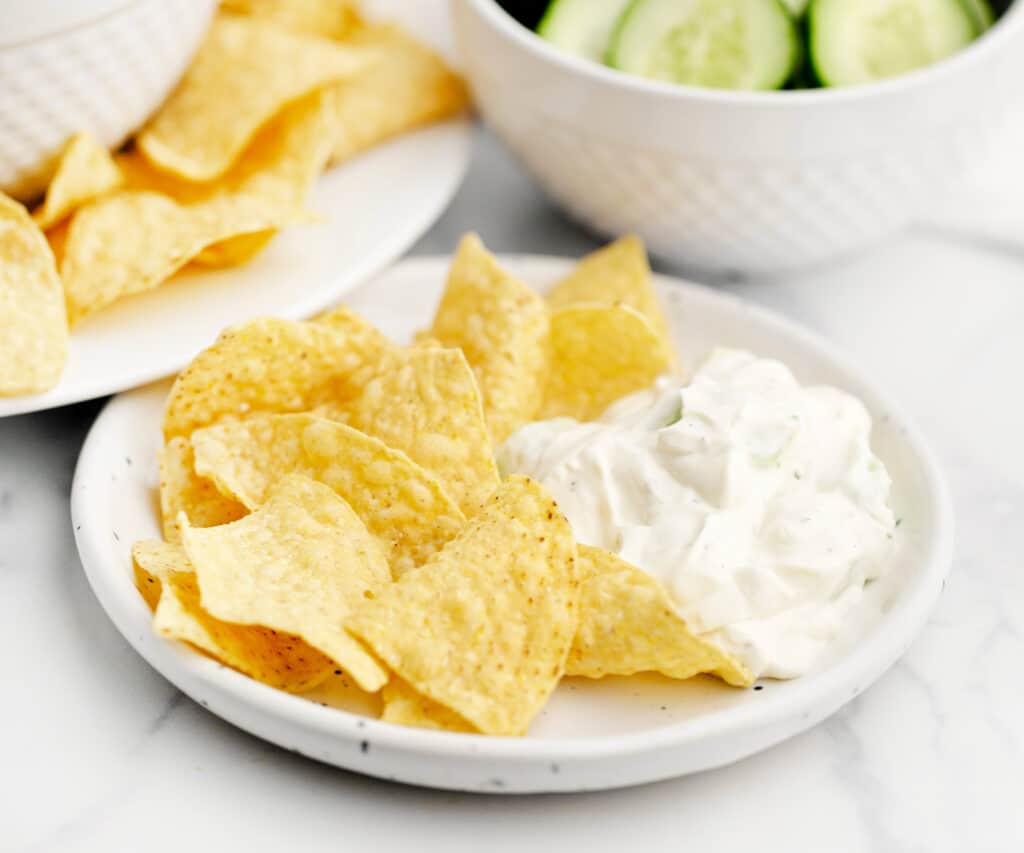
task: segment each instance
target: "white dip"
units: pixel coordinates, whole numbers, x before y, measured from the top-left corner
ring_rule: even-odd
[[[787,678],[805,673],[854,618],[867,581],[881,576],[896,526],[889,504],[890,476],[869,446],[871,419],[861,402],[832,387],[801,387],[783,364],[736,350],[715,349],[687,386],[662,387],[620,400],[597,422],[583,423],[565,417],[527,425],[509,438],[498,452],[502,471],[527,474],[544,483],[567,515],[580,542],[609,549],[664,582],[689,626],[734,653],[757,675]]]

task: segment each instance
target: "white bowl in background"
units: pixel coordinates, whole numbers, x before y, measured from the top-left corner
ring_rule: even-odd
[[[39,0],[0,0],[0,189],[25,201],[42,191],[55,157],[71,133],[89,130],[105,145],[114,149],[147,120],[181,77],[205,32],[218,0]]]
[[[451,0],[456,40],[463,66],[482,115],[539,182],[572,216],[604,236],[640,233],[654,254],[700,269],[763,272],[808,265],[840,255],[885,236],[929,209],[985,151],[1024,78],[1024,2],[1016,2],[995,27],[963,51],[929,67],[879,83],[848,88],[754,93],[684,87],[633,77],[559,51],[516,22],[493,0]]]

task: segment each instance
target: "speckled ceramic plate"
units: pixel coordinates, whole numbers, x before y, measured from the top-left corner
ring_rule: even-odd
[[[366,701],[335,683],[302,698],[276,691],[152,633],[150,612],[133,586],[130,547],[135,539],[158,536],[156,455],[166,383],[125,394],[112,401],[97,419],[82,452],[73,486],[72,511],[81,559],[96,595],[122,634],[157,670],[211,712],[256,735],[315,759],[367,774],[433,787],[507,793],[580,790],[618,787],[690,773],[736,761],[809,728],[862,692],[902,655],[925,620],[942,587],[952,556],[951,508],[941,476],[917,431],[825,342],[775,314],[701,286],[659,278],[684,365],[691,366],[715,343],[737,346],[786,361],[802,381],[831,383],[859,396],[875,416],[873,444],[895,479],[893,505],[903,522],[887,581],[874,584],[869,595],[882,605],[883,616],[858,636],[846,637],[814,673],[788,682],[766,681],[749,690],[734,690],[706,677],[680,683],[654,676],[598,680],[565,679],[524,740],[402,728],[373,719]],[[448,259],[417,259],[399,265],[345,300],[400,342],[428,322],[442,289]],[[520,276],[543,287],[571,267],[567,259],[512,257],[504,260]]]
[[[309,207],[323,216],[323,221],[291,227],[280,234],[253,261],[237,268],[186,272],[159,288],[123,300],[77,324],[72,331],[68,364],[58,386],[42,394],[0,399],[0,417],[53,408],[135,387],[178,371],[225,326],[255,316],[307,317],[333,302],[401,255],[442,213],[464,177],[471,145],[471,125],[460,119],[409,134],[329,171],[317,182]]]

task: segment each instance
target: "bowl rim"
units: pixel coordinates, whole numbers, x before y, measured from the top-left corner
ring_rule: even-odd
[[[36,35],[10,42],[0,42],[0,55],[27,47],[40,44],[55,39],[59,39],[74,33],[89,29],[110,19],[122,15],[133,7],[149,2],[154,2],[154,0],[121,0],[106,10],[90,16],[77,22]],[[197,8],[203,8],[202,4],[197,4]]]
[[[896,96],[932,83],[941,83],[943,79],[981,62],[1024,29],[1024,0],[1015,0],[991,28],[961,50],[930,65],[880,81],[843,87],[788,90],[755,91],[715,89],[652,80],[616,70],[599,63],[574,56],[556,48],[516,20],[495,0],[460,0],[465,7],[470,8],[493,29],[537,58],[564,71],[580,75],[628,94],[665,97],[682,102],[696,101],[711,105],[725,104],[780,109],[809,105],[857,101],[873,97]]]

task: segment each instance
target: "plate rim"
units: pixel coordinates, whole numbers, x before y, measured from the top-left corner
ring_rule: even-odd
[[[386,142],[367,153],[381,152],[393,145],[414,144],[420,134],[447,128],[453,133],[453,151],[459,159],[452,170],[449,183],[426,204],[418,216],[411,220],[408,228],[400,232],[384,231],[377,250],[368,261],[360,261],[346,269],[347,285],[328,288],[304,298],[299,291],[299,297],[274,314],[285,319],[304,319],[330,306],[392,265],[437,222],[451,203],[464,182],[471,160],[473,136],[473,123],[468,117],[459,117],[421,128]],[[63,379],[53,388],[37,394],[0,397],[0,419],[50,410],[128,391],[157,381],[181,370],[195,354],[182,352],[175,361],[133,370],[113,379],[107,376],[77,384],[76,389],[60,394]],[[70,330],[69,342],[73,343],[74,331]]]
[[[948,486],[934,455],[915,423],[862,373],[838,347],[785,315],[737,296],[675,276],[654,274],[656,284],[685,289],[693,298],[725,303],[814,349],[850,379],[869,390],[876,408],[881,406],[902,431],[924,481],[929,511],[935,520],[935,535],[922,545],[921,566],[880,621],[860,643],[824,671],[790,681],[787,693],[773,698],[769,690],[757,704],[725,709],[710,717],[690,719],[633,732],[565,738],[547,736],[511,738],[410,728],[321,705],[264,685],[199,654],[175,646],[152,633],[136,638],[135,614],[144,614],[148,630],[151,615],[131,582],[109,585],[103,575],[117,570],[90,527],[89,477],[97,447],[105,437],[106,421],[115,416],[126,397],[158,392],[156,384],[122,393],[108,402],[96,419],[82,447],[72,484],[71,511],[79,555],[92,589],[112,622],[140,655],[174,685],[199,702],[193,691],[201,684],[283,722],[343,741],[362,741],[372,736],[374,744],[403,753],[478,760],[558,761],[599,759],[687,746],[703,740],[731,735],[738,739],[753,726],[766,728],[792,718],[795,710],[829,706],[823,714],[807,711],[788,737],[806,729],[837,710],[870,685],[901,658],[922,629],[945,584],[952,563],[954,532],[953,508]],[[424,255],[402,260],[379,275],[436,275],[448,267],[448,255]],[[502,253],[497,258],[511,267],[533,265],[557,275],[577,259],[562,256]],[[281,742],[214,710],[214,714],[271,742]],[[854,684],[856,688],[837,703],[830,701],[838,687]],[[744,752],[750,756],[771,744]]]

